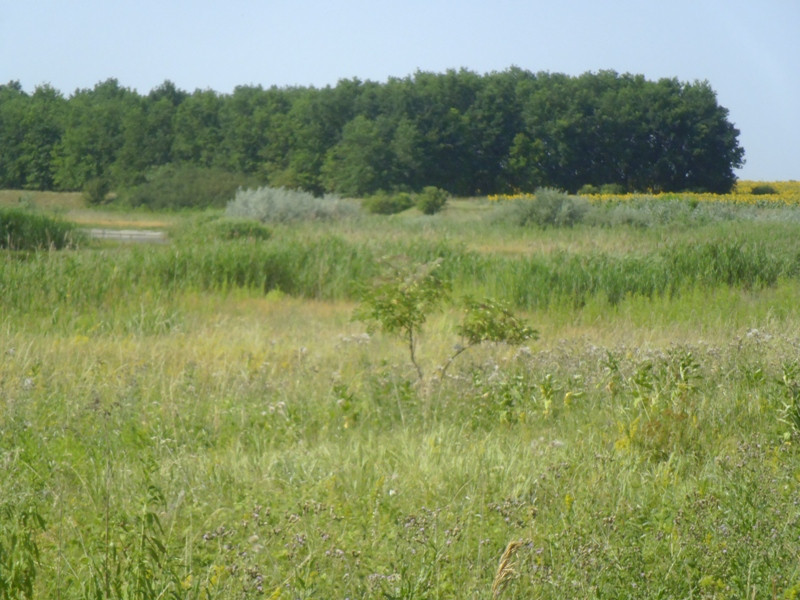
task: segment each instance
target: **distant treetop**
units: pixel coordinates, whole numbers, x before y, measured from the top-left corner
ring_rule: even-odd
[[[438,73],[422,72],[380,83],[349,78],[326,88],[239,86],[229,95],[208,90],[182,91],[168,81],[143,96],[110,79],[66,97],[47,85],[27,95],[16,81],[0,86],[0,188],[76,190],[104,178],[116,189],[143,183],[160,167],[171,163],[245,174],[267,185],[363,197],[379,190],[416,191],[432,185],[457,195],[493,194],[549,187],[575,192],[584,186],[614,185],[626,190],[729,192],[735,181],[734,170],[744,164],[736,130],[708,82],[683,83],[675,79],[648,80],[643,76],[604,71],[577,76],[512,69],[481,75],[465,69]]]

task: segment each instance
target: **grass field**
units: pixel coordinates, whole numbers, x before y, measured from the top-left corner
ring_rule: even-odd
[[[75,197],[32,197],[30,203],[80,223],[133,222],[181,230],[169,246],[137,246],[90,242],[75,250],[2,253],[0,274],[0,598],[796,598],[800,586],[800,207],[698,202],[657,213],[646,202],[631,222],[544,229],[509,225],[496,217],[497,205],[484,199],[454,201],[441,215],[366,216],[350,221],[272,226],[269,240],[221,240],[191,234],[197,222],[212,215],[89,212]],[[403,254],[416,264],[439,260],[453,299],[427,318],[419,337],[418,359],[426,376],[419,379],[403,340],[353,319],[360,289],[381,273],[381,257]],[[458,339],[459,299],[463,294],[504,300],[540,334],[525,345],[485,344],[465,352],[439,377]],[[12,195],[0,193],[0,203],[18,202]]]

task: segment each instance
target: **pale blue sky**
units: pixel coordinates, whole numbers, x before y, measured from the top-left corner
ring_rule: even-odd
[[[513,65],[529,70],[577,74],[605,69],[641,74],[650,79],[674,76],[683,81],[708,80],[722,105],[730,110],[730,120],[740,129],[747,162],[738,175],[745,179],[800,179],[800,0],[461,0],[340,0],[0,0],[0,82],[19,80],[27,92],[46,82],[66,95],[114,76],[121,84],[145,94],[168,78],[185,91],[208,88],[227,93],[238,85],[334,85],[339,79],[355,77],[377,81],[410,75],[417,70],[440,72],[463,67],[481,73],[504,70]]]

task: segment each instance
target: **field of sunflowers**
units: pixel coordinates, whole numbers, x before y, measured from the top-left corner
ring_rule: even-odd
[[[766,182],[746,180],[740,180],[731,192],[726,194],[685,192],[653,193],[646,194],[640,193],[606,193],[586,194],[585,197],[591,201],[600,203],[611,201],[616,202],[649,196],[666,199],[674,199],[679,198],[704,202],[730,202],[740,204],[782,204],[788,206],[800,206],[800,181],[793,180],[785,181]],[[493,202],[501,202],[529,197],[533,194],[519,193],[517,194],[492,195],[487,198]]]

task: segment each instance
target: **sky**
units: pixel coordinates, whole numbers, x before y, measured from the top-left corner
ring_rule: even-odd
[[[27,93],[47,83],[67,96],[111,78],[144,95],[168,79],[182,90],[210,89],[227,94],[240,85],[325,87],[344,79],[383,81],[421,71],[436,72],[464,68],[482,74],[517,67],[534,72],[544,71],[574,75],[603,70],[640,74],[653,81],[666,76],[688,82],[707,80],[717,94],[718,103],[729,110],[729,119],[739,130],[747,164],[736,174],[742,179],[770,181],[800,179],[800,0],[402,0],[0,0],[0,83],[19,81]]]

